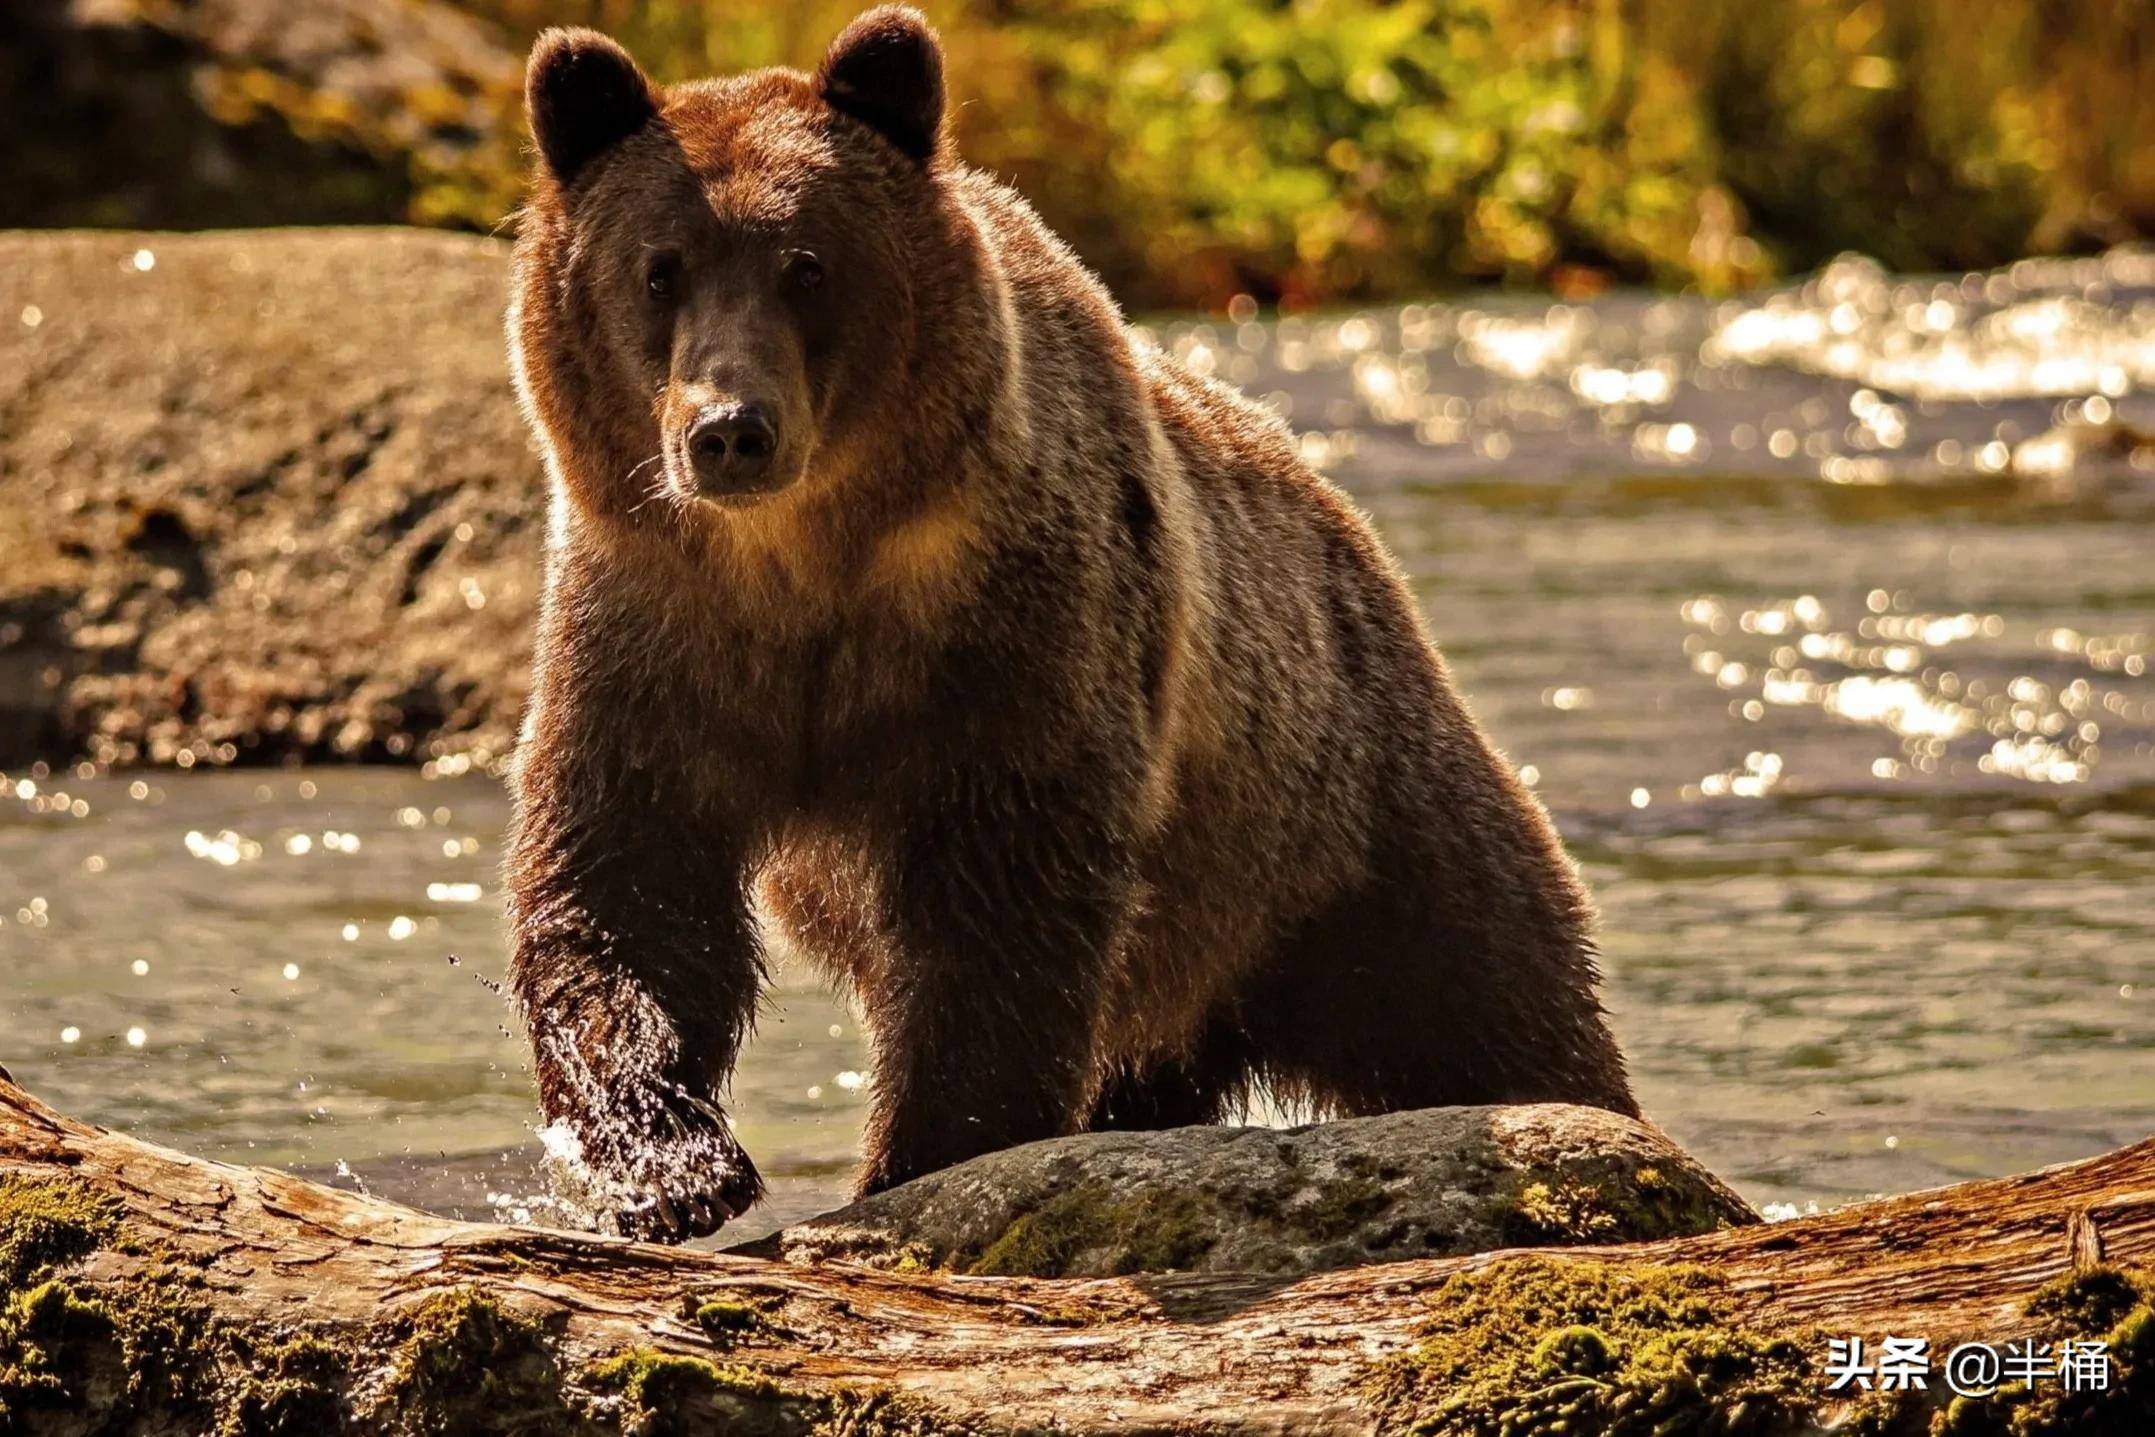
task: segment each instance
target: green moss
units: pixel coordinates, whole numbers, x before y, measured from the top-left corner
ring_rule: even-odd
[[[623,1431],[626,1437],[658,1437],[662,1434],[692,1431],[799,1433],[804,1437],[970,1437],[973,1429],[946,1417],[918,1399],[885,1387],[837,1387],[820,1394],[789,1386],[751,1368],[649,1349],[631,1349],[587,1368],[582,1379],[592,1390],[619,1395]]]
[[[1707,1187],[1695,1182],[1673,1182],[1656,1166],[1643,1165],[1631,1170],[1612,1166],[1609,1171],[1551,1181],[1532,1180],[1499,1198],[1498,1227],[1506,1246],[1548,1246],[1644,1240],[1709,1232],[1729,1226],[1733,1215]]]
[[[24,1413],[56,1408],[95,1418],[90,1430],[170,1429],[229,1437],[304,1437],[340,1430],[345,1418],[342,1389],[352,1363],[350,1354],[314,1337],[260,1333],[216,1318],[200,1300],[197,1275],[161,1265],[91,1292],[63,1277],[10,1293],[0,1311],[0,1431],[13,1431]]]
[[[1187,1269],[1216,1243],[1216,1233],[1207,1225],[1208,1206],[1195,1194],[1178,1190],[1110,1205],[1103,1213],[1110,1225],[1110,1242],[1120,1250],[1110,1267],[1115,1274]]]
[[[1749,1329],[1735,1316],[1718,1281],[1697,1267],[1557,1261],[1531,1257],[1457,1275],[1431,1296],[1432,1317],[1417,1331],[1418,1346],[1375,1366],[1366,1382],[1383,1430],[1441,1437],[1553,1437],[1566,1433],[1621,1437],[1680,1432],[1772,1433],[1789,1427],[1808,1410],[1814,1368],[1795,1339]]]
[[[1606,1335],[1595,1327],[1576,1324],[1553,1330],[1536,1345],[1531,1358],[1534,1369],[1551,1376],[1566,1375],[1593,1377],[1614,1369],[1618,1361]]]
[[[2038,1291],[2025,1309],[2036,1325],[2034,1337],[2055,1344],[2066,1340],[2104,1342],[2111,1364],[2107,1387],[2093,1391],[2070,1391],[2058,1380],[2007,1388],[1983,1398],[1955,1398],[1939,1416],[1935,1437],[2144,1437],[2155,1428],[2155,1278],[2143,1272],[2101,1267],[2057,1279]]]
[[[131,1395],[137,1406],[168,1411],[193,1411],[205,1408],[219,1393],[221,1368],[229,1365],[230,1328],[214,1319],[199,1297],[199,1274],[160,1264],[125,1282],[104,1289],[98,1294],[118,1326],[129,1372]]]
[[[1039,1209],[1021,1216],[964,1268],[972,1274],[1006,1276],[1062,1276],[1079,1251],[1094,1240],[1097,1215],[1076,1192],[1059,1195]]]
[[[550,1341],[537,1322],[504,1309],[492,1299],[472,1289],[458,1289],[430,1299],[399,1323],[406,1335],[392,1357],[390,1377],[376,1413],[394,1433],[476,1437],[480,1434],[537,1433],[572,1427],[575,1416],[562,1397],[562,1375]]]
[[[10,1292],[0,1310],[0,1430],[13,1431],[28,1425],[28,1415],[41,1410],[102,1410],[125,1402],[127,1385],[125,1357],[111,1313],[105,1306],[60,1281],[48,1281],[26,1290]]]
[[[238,1340],[233,1347],[242,1375],[233,1382],[223,1405],[218,1437],[309,1437],[342,1429],[347,1417],[341,1389],[350,1354],[316,1337],[302,1336],[260,1341]]]
[[[2038,1320],[2048,1334],[2058,1337],[2083,1336],[2109,1331],[2148,1300],[2140,1279],[2118,1268],[2105,1266],[2056,1278],[2039,1289],[2026,1306],[2028,1315]]]
[[[1978,1398],[1952,1397],[1940,1381],[1936,1391],[1863,1394],[1851,1402],[1825,1394],[1817,1359],[1824,1337],[1814,1333],[1768,1333],[1746,1326],[1720,1281],[1701,1269],[1528,1257],[1456,1276],[1431,1296],[1432,1316],[1417,1331],[1416,1347],[1376,1365],[1365,1382],[1384,1432],[1437,1437],[1654,1437],[1664,1433],[1784,1434],[1813,1429],[1822,1418],[1847,1437],[2144,1437],[2155,1428],[2155,1278],[2104,1268],[2050,1283],[2028,1302],[2029,1331],[1992,1334],[1985,1340],[2103,1340],[2114,1363],[2106,1389],[2073,1393],[2055,1379]]]
[[[1106,1271],[1118,1274],[1188,1268],[1217,1241],[1206,1222],[1207,1206],[1197,1195],[1181,1192],[1119,1196],[1105,1184],[1093,1182],[1066,1189],[1012,1222],[1005,1231],[970,1260],[954,1264],[975,1275],[1054,1277],[1066,1275],[1078,1257],[1091,1251],[1107,1249]]]
[[[767,1376],[744,1367],[722,1366],[701,1358],[667,1353],[656,1349],[640,1348],[622,1352],[587,1369],[586,1380],[594,1389],[618,1393],[637,1405],[645,1405],[648,1399],[659,1400],[729,1390],[756,1396],[779,1396],[784,1389]]]
[[[823,1400],[786,1388],[767,1375],[742,1366],[716,1364],[704,1359],[641,1348],[625,1351],[585,1369],[583,1383],[595,1391],[618,1395],[621,1405],[621,1430],[628,1437],[654,1437],[684,1431],[808,1431]]]
[[[948,1418],[916,1399],[888,1388],[838,1388],[819,1400],[811,1437],[970,1437],[976,1429]]]
[[[1394,1198],[1383,1182],[1369,1176],[1347,1176],[1320,1180],[1308,1201],[1287,1205],[1278,1215],[1288,1227],[1318,1242],[1344,1237],[1392,1205]]]
[[[1600,1191],[1593,1187],[1564,1181],[1554,1185],[1537,1181],[1526,1184],[1517,1195],[1516,1205],[1505,1227],[1507,1244],[1523,1246],[1597,1242],[1614,1238],[1619,1228],[1617,1216],[1605,1209]]]
[[[1708,1183],[1700,1180],[1672,1181],[1656,1166],[1643,1165],[1616,1182],[1617,1200],[1614,1210],[1627,1240],[1640,1240],[1647,1236],[1688,1236],[1759,1222],[1756,1212],[1731,1195],[1720,1194]]]
[[[1857,1396],[1852,1405],[1839,1413],[1832,1431],[1839,1437],[1932,1437],[1937,1416],[1936,1399],[1930,1392],[1910,1389],[1891,1392],[1875,1391]]]
[[[700,1329],[715,1342],[725,1345],[768,1329],[769,1321],[763,1312],[753,1304],[736,1300],[711,1300],[698,1305],[693,1311],[693,1320]]]
[[[77,1262],[117,1236],[124,1209],[117,1200],[77,1180],[65,1178],[28,1178],[10,1174],[0,1177],[0,1291],[12,1291],[32,1284],[43,1272]]]
[[[0,1412],[57,1398],[70,1408],[118,1417],[149,1412],[188,1414],[206,1411],[216,1388],[217,1328],[185,1278],[162,1266],[93,1292],[62,1276],[6,1291],[0,1311]]]

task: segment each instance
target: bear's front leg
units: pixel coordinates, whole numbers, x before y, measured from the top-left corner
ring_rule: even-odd
[[[1098,1084],[1099,1025],[1133,894],[1126,844],[1116,826],[1089,807],[1084,784],[1020,775],[966,785],[907,828],[883,876],[881,898],[891,951],[866,977],[865,1006],[875,1025],[875,1084],[858,1189],[863,1196],[987,1152],[1079,1130]]]
[[[547,770],[543,752],[525,760],[508,863],[513,938],[510,981],[533,1043],[534,1069],[545,1116],[576,1134],[582,1162],[606,1194],[624,1233],[665,1242],[705,1235],[746,1210],[761,1194],[760,1175],[733,1135],[718,1098],[753,1014],[762,975],[761,955],[736,851],[686,816],[620,793],[579,793],[573,776]]]

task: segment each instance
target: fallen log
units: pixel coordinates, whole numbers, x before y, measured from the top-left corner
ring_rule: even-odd
[[[1769,1345],[1808,1334],[1773,1360],[1801,1367],[1800,1390],[1724,1413],[1698,1430],[1760,1430],[1759,1413],[1828,1421],[1822,1335],[2002,1341],[2031,1330],[2030,1298],[2059,1277],[2155,1263],[2155,1139],[2076,1164],[1855,1205],[1805,1219],[1619,1248],[1579,1247],[1393,1263],[1290,1279],[1200,1273],[1051,1281],[799,1265],[546,1230],[444,1220],[279,1173],[194,1158],[67,1118],[0,1080],[0,1431],[868,1432],[1152,1431],[1220,1433],[1472,1431],[1473,1412],[1433,1415],[1411,1369],[1432,1323],[1493,1274],[1653,1285],[1671,1273],[1726,1330]]]

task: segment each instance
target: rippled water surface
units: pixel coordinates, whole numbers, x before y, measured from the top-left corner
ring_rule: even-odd
[[[2133,433],[2155,427],[2155,260],[2121,255],[1947,280],[1902,281],[1854,263],[1772,299],[1716,308],[1693,300],[1428,305],[1313,321],[1161,327],[1159,342],[1279,405],[1385,532],[1481,717],[1550,803],[1602,903],[1610,1002],[1650,1113],[1757,1202],[1807,1204],[2000,1172],[2090,1153],[2155,1131],[2155,453]],[[530,1086],[500,998],[499,788],[485,779],[319,770],[138,775],[8,774],[0,809],[0,1062],[62,1108],[210,1154],[299,1167],[452,1211],[533,1195]],[[856,1017],[781,960],[778,994],[737,1076],[733,1107],[776,1192],[754,1229],[842,1196],[869,1079]]]

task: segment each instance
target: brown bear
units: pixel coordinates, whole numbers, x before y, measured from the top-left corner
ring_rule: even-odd
[[[858,999],[873,1036],[873,1099],[858,1187],[868,1193],[991,1149],[1083,1130],[1216,1122],[1258,1088],[1339,1116],[1439,1104],[1563,1100],[1637,1112],[1599,1001],[1588,903],[1545,815],[1467,715],[1391,559],[1273,416],[1137,341],[1098,282],[1013,191],[960,163],[946,136],[940,42],[916,11],[890,6],[859,17],[811,76],[783,68],[660,89],[602,35],[557,29],[538,40],[527,78],[540,170],[519,230],[510,338],[519,390],[550,467],[552,522],[532,703],[516,762],[509,871],[515,996],[531,1032],[544,1112],[573,1132],[631,1231],[670,1240],[711,1231],[760,1192],[719,1101],[764,980],[756,901]]]

